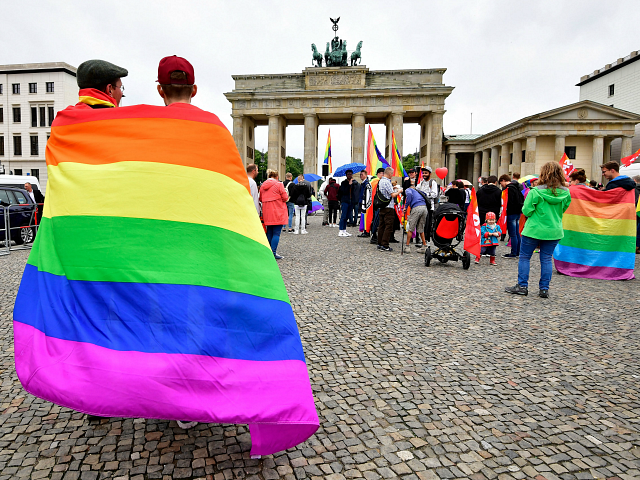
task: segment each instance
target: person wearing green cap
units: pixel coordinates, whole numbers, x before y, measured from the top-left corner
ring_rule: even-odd
[[[128,71],[123,68],[106,61],[94,59],[83,62],[77,69],[77,81],[79,88],[79,103],[70,108],[90,108],[94,109],[105,108],[114,108],[119,106],[121,100],[124,96],[124,89],[121,78],[128,76]]]

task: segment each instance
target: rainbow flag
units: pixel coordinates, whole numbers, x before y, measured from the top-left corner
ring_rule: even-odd
[[[404,178],[407,174],[403,167],[401,157],[396,142],[394,131],[392,129],[392,163],[391,165],[394,169],[394,176]]]
[[[368,175],[376,175],[377,168],[386,168],[390,166],[379,150],[376,143],[374,136],[372,132],[371,126],[369,126],[367,148],[366,171]]]
[[[379,180],[377,177],[373,177],[370,181],[370,187],[369,185],[370,193],[370,197],[366,203],[366,209],[364,215],[364,231],[371,232],[371,227],[374,216],[374,211],[373,204],[375,196],[377,191],[377,187]]]
[[[328,164],[329,173],[333,171],[332,167],[331,148],[331,142],[330,131],[329,129],[328,136],[325,152],[324,160],[323,164]]]
[[[618,188],[607,191],[599,191],[581,186],[571,186],[570,190],[572,201],[563,217],[564,237],[554,251],[555,266],[559,273],[577,277],[611,280],[628,280],[634,278],[636,227],[634,192]]]
[[[301,342],[288,294],[251,199],[246,173],[231,135],[215,115],[183,104],[170,107],[138,106],[95,110],[70,107],[57,114],[46,149],[49,181],[42,223],[25,269],[14,309],[15,364],[18,377],[28,393],[65,407],[100,416],[249,424],[254,455],[265,455],[293,447],[313,434],[319,425]]]

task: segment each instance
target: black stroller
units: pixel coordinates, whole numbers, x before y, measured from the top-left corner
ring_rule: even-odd
[[[467,252],[459,253],[454,249],[464,240],[465,222],[465,215],[457,204],[449,203],[440,203],[433,213],[431,222],[429,226],[429,232],[435,248],[436,249],[432,252],[430,247],[427,247],[425,253],[425,266],[429,266],[433,257],[442,263],[449,261],[457,261],[462,259],[462,265],[464,270],[469,269],[471,262],[471,255]]]

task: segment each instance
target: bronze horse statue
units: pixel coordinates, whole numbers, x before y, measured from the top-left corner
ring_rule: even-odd
[[[357,45],[357,47],[355,51],[351,54],[350,61],[351,66],[353,66],[358,65],[361,61],[361,52],[360,52],[363,42],[359,41]]]
[[[322,67],[323,57],[318,51],[315,44],[313,43],[311,44],[313,55],[312,60],[312,64],[314,61],[317,62],[316,66],[321,67]]]

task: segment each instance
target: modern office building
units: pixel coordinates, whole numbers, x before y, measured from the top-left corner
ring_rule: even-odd
[[[31,175],[38,177],[42,189],[46,192],[47,174],[45,156],[46,143],[50,135],[51,125],[57,112],[77,102],[76,67],[61,62],[43,63],[0,65],[0,174]]]

